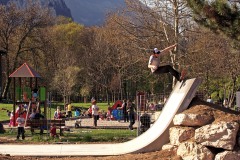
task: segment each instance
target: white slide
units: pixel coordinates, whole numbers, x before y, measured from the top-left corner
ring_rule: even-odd
[[[27,145],[16,145],[0,144],[0,154],[8,154],[14,156],[20,155],[21,156],[96,156],[119,155],[131,153],[141,153],[153,151],[161,150],[163,145],[169,142],[169,128],[173,125],[172,121],[175,115],[176,114],[186,110],[195,95],[197,89],[201,82],[201,80],[197,78],[192,78],[194,79],[189,79],[182,82],[177,82],[177,83],[167,101],[159,117],[153,125],[145,132],[141,135],[132,140],[123,143],[103,144],[59,144]]]

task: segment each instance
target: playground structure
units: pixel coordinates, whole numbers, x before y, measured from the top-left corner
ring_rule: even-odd
[[[151,127],[150,126],[150,118],[147,113],[146,115],[145,113],[147,110],[146,101],[147,103],[146,97],[147,97],[145,92],[137,92],[136,95],[136,105],[137,113],[135,117],[138,121],[138,122],[145,123],[145,121],[147,121],[146,123],[148,123],[147,128]],[[117,100],[111,108],[110,110],[112,114],[113,119],[116,120],[122,120],[123,118],[123,110],[117,108],[120,107],[121,107],[123,103],[121,100]],[[144,115],[144,117],[143,117],[139,115]],[[144,118],[145,117],[147,118]]]
[[[112,116],[111,120],[118,120],[122,118],[122,110],[120,110],[117,108],[122,106],[122,101],[120,100],[118,100],[112,105],[113,106],[109,108],[109,112],[110,112]],[[88,114],[91,115],[92,113],[91,105],[88,109]]]
[[[47,115],[46,91],[46,89],[43,85],[39,87],[38,83],[38,79],[42,77],[32,68],[26,63],[24,63],[8,77],[13,78],[13,126],[16,126],[16,119],[20,113],[24,115],[25,120],[27,120],[33,108],[34,109],[39,110],[41,113],[41,106],[45,107],[44,108],[44,112],[43,110],[44,115]],[[18,106],[17,110],[16,106]]]
[[[177,82],[162,111],[159,117],[151,127],[145,132],[136,138],[127,142],[122,143],[104,144],[67,144],[36,145],[0,145],[0,154],[18,155],[25,156],[23,155],[38,156],[96,156],[119,155],[131,153],[140,153],[156,151],[161,149],[163,145],[169,142],[169,128],[173,125],[172,120],[176,114],[186,110],[196,93],[197,89],[202,80],[195,78],[181,82]]]
[[[137,92],[136,97],[136,104],[137,112],[145,112],[146,110],[146,96],[145,92]],[[115,120],[119,120],[123,119],[123,111],[117,108],[120,107],[121,107],[123,103],[121,100],[117,100],[114,104],[110,109],[111,113],[112,113],[113,117]],[[138,115],[140,115],[139,113]]]
[[[122,119],[123,115],[123,114],[122,110],[120,110],[117,108],[122,106],[122,101],[121,100],[117,100],[114,104],[110,109],[111,115],[112,113],[112,117],[114,120],[118,120]]]

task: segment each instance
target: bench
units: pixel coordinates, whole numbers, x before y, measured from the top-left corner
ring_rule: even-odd
[[[63,135],[63,131],[62,127],[65,126],[65,119],[56,119],[52,120],[42,119],[29,119],[28,121],[27,119],[26,126],[29,126],[33,135],[34,131],[35,128],[40,129],[40,134],[43,134],[43,130],[47,130],[48,128],[50,131],[51,124],[55,124],[58,129],[59,127],[60,131],[60,135]]]

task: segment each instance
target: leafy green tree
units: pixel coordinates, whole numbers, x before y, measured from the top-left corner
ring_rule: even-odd
[[[64,105],[66,102],[70,102],[69,98],[70,96],[73,92],[73,87],[75,87],[77,82],[78,76],[78,74],[80,70],[80,68],[69,65],[71,66],[64,68],[59,68],[59,71],[54,73],[56,74],[55,75],[53,79],[52,87],[53,87],[63,96],[64,100]]]
[[[46,56],[46,62],[48,66],[48,71],[51,71],[47,75],[49,81],[51,85],[51,89],[58,91],[62,95],[64,99],[64,103],[70,101],[70,96],[75,93],[79,91],[78,87],[80,80],[81,76],[80,72],[83,68],[81,61],[82,61],[80,49],[81,45],[79,42],[79,39],[83,29],[83,26],[74,22],[65,20],[61,16],[61,21],[58,21],[58,23],[49,29],[51,31],[50,35],[51,47],[49,45],[50,50]]]
[[[84,98],[84,103],[87,103],[87,97],[89,96],[92,89],[92,86],[88,85],[83,85],[80,90],[80,96],[81,94]]]

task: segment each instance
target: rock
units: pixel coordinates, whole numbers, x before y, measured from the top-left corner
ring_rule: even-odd
[[[173,145],[172,146],[169,142],[168,144],[166,144],[162,146],[162,150],[173,150],[177,148],[177,146]]]
[[[182,142],[192,138],[193,136],[194,138],[195,130],[195,129],[191,127],[179,127],[175,126],[177,127],[171,127],[169,131],[170,135],[170,144],[174,145],[178,145]]]
[[[240,137],[237,137],[237,143],[240,148]]]
[[[188,113],[190,114],[181,113],[179,114],[178,114],[174,117],[173,121],[174,125],[189,126],[193,126],[191,127],[198,126],[202,126],[208,124],[212,122],[214,118],[213,116],[206,113],[202,114],[194,114]]]
[[[236,152],[229,151],[226,151],[219,153],[215,156],[215,160],[239,160],[240,158],[240,154],[239,154]]]
[[[213,160],[214,158],[214,154],[206,147],[200,144],[198,144],[194,142],[184,142],[180,144],[177,150],[177,155],[181,156],[183,160]]]
[[[195,138],[196,142],[201,144],[205,146],[209,146],[217,148],[222,148],[228,150],[233,150],[234,147],[236,143],[236,136],[239,128],[239,124],[235,122],[219,122],[215,124],[206,125],[202,127],[195,130]]]

